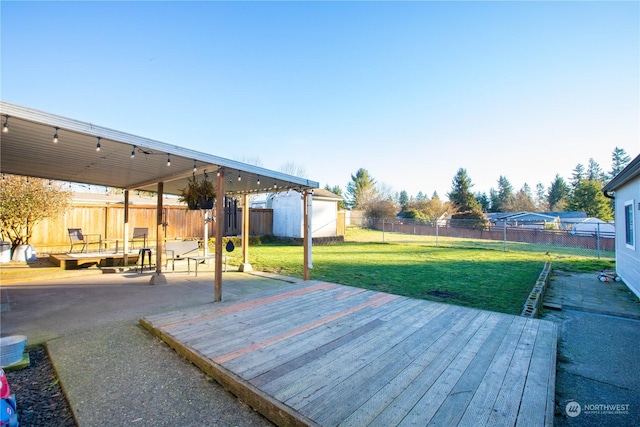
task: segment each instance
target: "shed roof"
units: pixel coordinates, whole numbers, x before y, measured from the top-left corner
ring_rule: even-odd
[[[201,179],[207,173],[215,184],[217,171],[222,171],[225,178],[225,194],[236,195],[251,193],[262,193],[292,189],[306,190],[319,187],[317,182],[251,165],[126,133],[100,126],[5,102],[0,100],[0,111],[3,126],[8,122],[9,131],[0,133],[0,171],[3,173],[134,190],[157,191],[157,182],[163,182],[163,193],[178,195],[187,185],[187,179],[194,174]],[[59,142],[53,143],[53,135],[58,134]],[[100,150],[96,150],[99,142]]]

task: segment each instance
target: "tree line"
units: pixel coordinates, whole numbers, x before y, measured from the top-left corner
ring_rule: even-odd
[[[491,188],[489,193],[472,191],[473,183],[465,168],[459,168],[452,180],[452,187],[447,196],[449,200],[443,202],[435,191],[430,198],[421,192],[414,197],[403,190],[394,194],[388,186],[379,184],[365,168],[361,168],[350,178],[343,196],[340,186],[325,185],[325,189],[343,197],[340,208],[364,210],[368,218],[397,217],[424,219],[438,218],[445,213],[449,213],[453,219],[486,219],[485,212],[514,212],[529,211],[540,212],[583,211],[590,217],[595,217],[605,221],[613,220],[613,201],[604,196],[602,189],[606,182],[618,174],[631,160],[624,149],[616,147],[611,154],[611,169],[607,172],[591,157],[586,167],[582,164],[577,164],[568,181],[558,174],[547,188],[540,182],[533,189],[526,183],[516,192],[506,176],[499,176],[496,188]]]

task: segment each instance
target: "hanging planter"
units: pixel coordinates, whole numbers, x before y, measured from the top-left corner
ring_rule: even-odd
[[[215,199],[212,198],[208,199],[200,200],[199,205],[199,209],[212,209],[214,206],[214,200]]]
[[[181,190],[180,201],[186,203],[189,210],[206,209],[212,209],[215,202],[216,194],[215,188],[212,182],[208,181],[205,175],[205,180],[199,181],[194,174],[191,178],[188,178],[188,183],[187,187]]]

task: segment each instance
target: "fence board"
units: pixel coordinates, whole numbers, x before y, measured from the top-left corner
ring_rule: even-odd
[[[115,205],[75,204],[64,215],[55,219],[46,219],[34,226],[30,244],[35,247],[37,253],[54,253],[67,252],[70,245],[67,228],[81,228],[85,234],[100,234],[103,239],[121,239],[124,234],[124,206],[120,204]],[[163,219],[167,225],[164,231],[166,240],[198,238],[204,237],[204,211],[196,210],[191,212],[182,206],[164,206],[163,211]],[[129,226],[130,234],[135,227],[147,227],[149,231],[148,241],[155,241],[157,232],[156,225],[156,206],[131,205],[129,209]],[[273,209],[250,209],[250,235],[266,235],[272,233],[273,217]],[[208,236],[213,237],[215,233],[213,222],[209,222]],[[238,214],[240,222],[242,217]]]

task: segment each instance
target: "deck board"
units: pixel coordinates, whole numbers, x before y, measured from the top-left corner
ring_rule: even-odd
[[[283,424],[331,426],[454,425],[548,425],[552,422],[555,375],[556,326],[549,322],[426,301],[322,282],[303,282],[273,289],[230,303],[207,304],[177,312],[160,314],[141,319],[142,324],[274,422]]]

